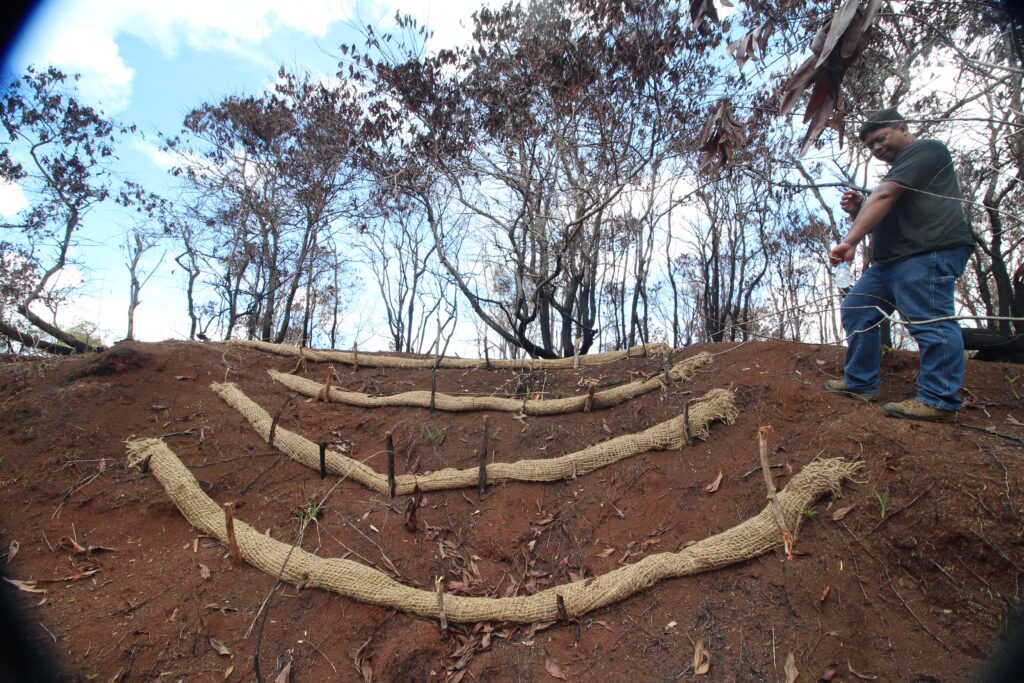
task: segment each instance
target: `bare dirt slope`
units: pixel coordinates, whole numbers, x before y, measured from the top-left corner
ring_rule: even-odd
[[[308,551],[368,563],[408,584],[428,589],[443,574],[447,592],[487,596],[523,594],[602,573],[651,553],[674,550],[743,521],[765,507],[765,485],[757,466],[756,429],[770,424],[773,471],[780,486],[814,457],[835,456],[864,459],[863,483],[846,485],[844,498],[810,508],[792,560],[779,551],[731,568],[667,582],[572,622],[529,627],[504,624],[455,625],[443,635],[437,622],[359,603],[322,591],[284,586],[273,596],[261,639],[258,616],[276,578],[233,563],[225,548],[191,528],[152,476],[124,466],[126,438],[162,435],[217,502],[235,501],[237,516],[278,539],[293,542],[302,519],[336,482],[281,456],[208,388],[226,377],[273,414],[290,394],[267,376],[267,367],[289,372],[295,360],[218,344],[124,344],[96,357],[0,365],[0,521],[7,576],[46,593],[29,593],[6,582],[0,590],[24,607],[32,637],[57,655],[70,680],[251,680],[257,643],[263,676],[270,681],[288,664],[291,680],[603,680],[782,680],[790,651],[803,680],[815,680],[834,667],[836,680],[969,681],[1019,601],[1024,559],[1024,401],[1024,366],[969,363],[962,426],[920,424],[884,418],[879,406],[825,394],[820,382],[841,373],[842,348],[779,343],[723,344],[677,351],[674,362],[705,349],[717,355],[695,380],[603,411],[523,420],[506,413],[490,414],[491,447],[497,462],[559,455],[678,416],[686,400],[717,387],[733,388],[741,414],[735,425],[714,424],[709,441],[680,451],[645,453],[573,480],[550,484],[506,483],[487,489],[429,493],[420,509],[415,533],[405,525],[406,496],[393,501],[347,480],[335,489],[301,542]],[[394,432],[398,473],[475,466],[482,432],[482,414],[351,408],[294,398],[282,410],[280,425],[385,471],[384,433]],[[582,393],[581,379],[595,378],[605,387],[659,371],[661,360],[640,358],[597,368],[529,372],[441,370],[439,392],[547,398]],[[430,388],[429,372],[337,367],[345,388],[383,394]],[[917,360],[908,353],[885,358],[883,399],[912,396]],[[710,671],[696,676],[693,651],[700,641],[709,653]],[[311,363],[305,375],[322,381],[328,368]]]

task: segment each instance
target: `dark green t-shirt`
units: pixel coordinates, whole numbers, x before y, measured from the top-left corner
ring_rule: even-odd
[[[935,140],[914,140],[898,154],[883,181],[895,182],[906,188],[884,219],[873,231],[873,261],[884,264],[898,261],[912,255],[960,246],[973,246],[974,242],[963,211],[957,177],[949,151],[943,143]]]

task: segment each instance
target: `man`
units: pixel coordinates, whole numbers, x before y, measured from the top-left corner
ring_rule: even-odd
[[[954,316],[954,283],[963,271],[974,244],[963,212],[957,178],[949,151],[940,141],[914,139],[896,108],[878,111],[859,128],[858,137],[875,158],[892,165],[889,171],[867,199],[852,191],[844,193],[840,206],[855,219],[847,237],[829,252],[830,264],[852,263],[857,244],[868,234],[873,234],[872,263],[841,304],[841,318],[848,340],[843,380],[830,380],[825,387],[831,392],[870,401],[877,398],[881,355],[881,321],[896,308],[910,323]],[[885,413],[898,418],[948,422],[954,421],[961,402],[957,393],[963,384],[964,350],[960,328],[954,320],[908,326],[921,352],[917,398],[884,405]]]

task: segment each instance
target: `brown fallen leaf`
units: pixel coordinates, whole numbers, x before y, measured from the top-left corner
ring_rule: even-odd
[[[615,548],[610,547],[606,549],[598,554],[598,557],[607,557],[613,553],[615,552]]]
[[[710,671],[711,663],[710,654],[705,646],[703,638],[699,638],[694,645],[695,649],[693,663],[694,675],[705,675]]]
[[[8,565],[18,553],[20,548],[20,544],[17,540],[13,540],[9,545],[6,562]]]
[[[602,430],[606,433],[610,435],[613,434],[613,433],[612,429],[608,426],[604,419],[602,419]]]
[[[40,589],[36,587],[34,582],[31,583],[23,582],[19,580],[3,577],[4,581],[12,585],[20,591],[31,593],[46,593],[46,589]]]
[[[234,670],[234,666],[232,662],[225,670],[223,676],[223,680],[227,680],[230,677]]]
[[[826,584],[823,590],[819,599],[819,603],[824,603],[828,596],[830,592],[830,585]]]
[[[227,656],[231,657],[231,651],[225,644],[218,640],[211,637],[209,640],[211,646],[221,655]]]
[[[417,512],[419,508],[423,503],[424,497],[417,486],[409,500],[405,512],[404,523],[407,530],[414,533],[418,530]]]
[[[848,658],[848,669],[851,674],[857,678],[863,680],[876,680],[877,676],[875,675],[867,674],[859,672],[853,668]]]
[[[356,669],[359,673],[365,683],[372,683],[373,677],[373,669],[368,657],[370,657],[368,647],[373,639],[373,635],[358,648],[353,658]]]
[[[705,491],[710,494],[715,493],[719,488],[723,479],[723,473],[720,469],[718,475],[715,480],[705,487]]]
[[[855,505],[845,506],[846,507],[839,508],[833,513],[832,518],[833,521],[839,521],[846,517],[856,506]]]
[[[203,580],[209,580],[211,577],[211,573],[209,568],[205,565],[200,563],[199,566],[200,575]]]
[[[793,651],[789,651],[784,666],[784,670],[786,677],[786,683],[795,683],[799,677],[799,672],[796,667],[795,658]]]
[[[832,681],[838,675],[838,670],[835,664],[830,664],[823,673],[820,678],[821,681]]]
[[[545,668],[548,674],[554,678],[567,681],[568,679],[562,671],[557,663],[550,658],[546,656],[544,663]]]
[[[90,545],[86,547],[81,546],[76,540],[68,536],[64,536],[57,542],[60,547],[75,554],[89,554],[97,552],[118,552],[115,548],[103,546],[96,546]]]
[[[174,378],[179,381],[184,380],[191,380],[196,378],[193,376],[181,375],[175,375]]]
[[[291,662],[287,662],[278,674],[274,680],[274,683],[289,683]]]

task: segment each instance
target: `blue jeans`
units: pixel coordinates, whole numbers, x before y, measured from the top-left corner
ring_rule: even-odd
[[[848,339],[844,371],[844,381],[848,390],[872,395],[878,392],[881,351],[880,323],[884,316],[875,306],[890,314],[897,308],[908,322],[954,316],[954,282],[963,272],[973,248],[964,246],[915,255],[898,262],[885,265],[872,264],[841,303],[841,320]],[[917,398],[926,405],[945,410],[958,410],[961,403],[957,393],[962,386],[964,371],[964,348],[960,328],[955,320],[910,326],[909,330],[920,349],[920,363]]]

